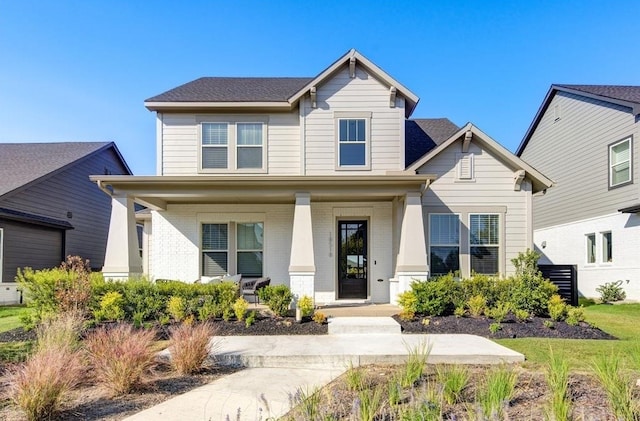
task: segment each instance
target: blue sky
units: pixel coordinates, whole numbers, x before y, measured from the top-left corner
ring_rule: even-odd
[[[551,83],[640,85],[640,56],[637,47],[639,1],[362,1],[99,1],[0,1],[0,142],[115,141],[136,175],[155,174],[155,115],[144,108],[143,100],[201,76],[314,76],[351,48],[357,49],[421,98],[413,117],[447,117],[460,126],[470,121],[512,151],[516,149]]]

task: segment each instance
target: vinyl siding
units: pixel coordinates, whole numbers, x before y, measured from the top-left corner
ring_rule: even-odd
[[[162,114],[162,175],[197,175],[199,171],[199,152],[200,144],[197,118],[203,119],[204,114]],[[300,173],[300,134],[298,110],[288,113],[264,114],[247,114],[247,121],[252,121],[252,116],[258,115],[262,117],[266,116],[268,120],[266,127],[267,131],[267,169],[269,174],[283,175]],[[236,118],[241,113],[233,113]],[[222,114],[211,114],[218,117]]]
[[[468,249],[468,213],[505,213],[501,217],[501,246],[502,250],[501,265],[507,275],[513,273],[514,269],[510,260],[520,252],[532,247],[531,232],[532,228],[529,219],[529,208],[531,201],[531,184],[527,181],[523,182],[521,191],[514,191],[514,169],[505,166],[503,162],[491,153],[483,149],[475,142],[471,143],[469,150],[473,155],[474,181],[456,181],[457,154],[461,152],[461,142],[457,141],[451,145],[419,169],[418,173],[434,174],[438,177],[429,187],[423,197],[424,225],[427,251],[429,246],[429,213],[464,213],[461,217],[461,255]],[[468,264],[462,264],[461,270],[465,276],[469,273]]]
[[[371,160],[371,170],[361,171],[347,171],[351,174],[379,174],[391,170],[402,170],[404,162],[402,155],[402,131],[404,127],[404,101],[398,96],[395,109],[389,106],[389,89],[357,65],[356,78],[350,78],[347,64],[335,76],[317,88],[317,108],[309,108],[310,103],[306,101],[305,116],[306,162],[306,174],[313,175],[344,173],[346,171],[336,171],[336,135],[334,111],[372,112],[370,132],[371,146],[370,154]]]
[[[79,161],[67,169],[25,189],[17,192],[0,201],[0,206],[16,210],[67,221],[75,228],[67,231],[65,255],[78,255],[89,260],[92,267],[99,270],[103,265],[111,211],[111,198],[99,189],[97,185],[89,180],[89,175],[112,174],[125,174],[126,172],[113,150],[109,148]],[[72,212],[72,218],[67,218],[67,212]],[[61,261],[55,261],[54,266],[58,265]]]
[[[521,156],[528,163],[557,183],[545,195],[533,197],[534,228],[537,229],[616,212],[620,208],[638,203],[640,196],[638,184],[640,173],[638,168],[640,139],[639,124],[628,108],[559,91],[552,100]],[[608,145],[633,135],[633,184],[609,189],[608,180]],[[557,106],[560,111],[560,119],[556,120],[554,112]]]

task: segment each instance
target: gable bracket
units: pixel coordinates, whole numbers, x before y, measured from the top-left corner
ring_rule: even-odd
[[[395,108],[397,90],[395,86],[391,86],[389,90],[390,96],[390,108]]]
[[[520,191],[521,189],[521,185],[525,177],[525,170],[518,170],[514,172],[514,191]]]
[[[349,60],[349,72],[350,78],[355,78],[356,60],[356,58],[355,57],[351,57]]]
[[[469,130],[465,133],[465,135],[462,146],[462,151],[463,153],[467,153],[469,149],[470,144],[472,139],[472,132],[473,131]]]
[[[317,108],[317,95],[316,88],[317,87],[313,86],[310,88],[311,104],[312,108]]]

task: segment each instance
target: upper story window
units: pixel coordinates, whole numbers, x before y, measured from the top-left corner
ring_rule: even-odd
[[[632,145],[631,138],[628,138],[610,145],[609,146],[609,187],[617,187],[632,182]]]
[[[200,171],[205,172],[264,172],[266,168],[266,119],[249,116],[202,116],[200,124]],[[222,118],[226,121],[214,121]]]
[[[336,153],[337,157],[336,168],[344,170],[355,169],[355,170],[366,169],[370,169],[370,121],[371,113],[345,112],[336,112],[335,114],[337,125],[337,142]]]

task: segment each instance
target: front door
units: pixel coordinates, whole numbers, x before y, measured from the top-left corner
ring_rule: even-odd
[[[337,252],[338,262],[338,299],[367,299],[367,221],[361,220],[357,221],[338,221],[338,248]]]

